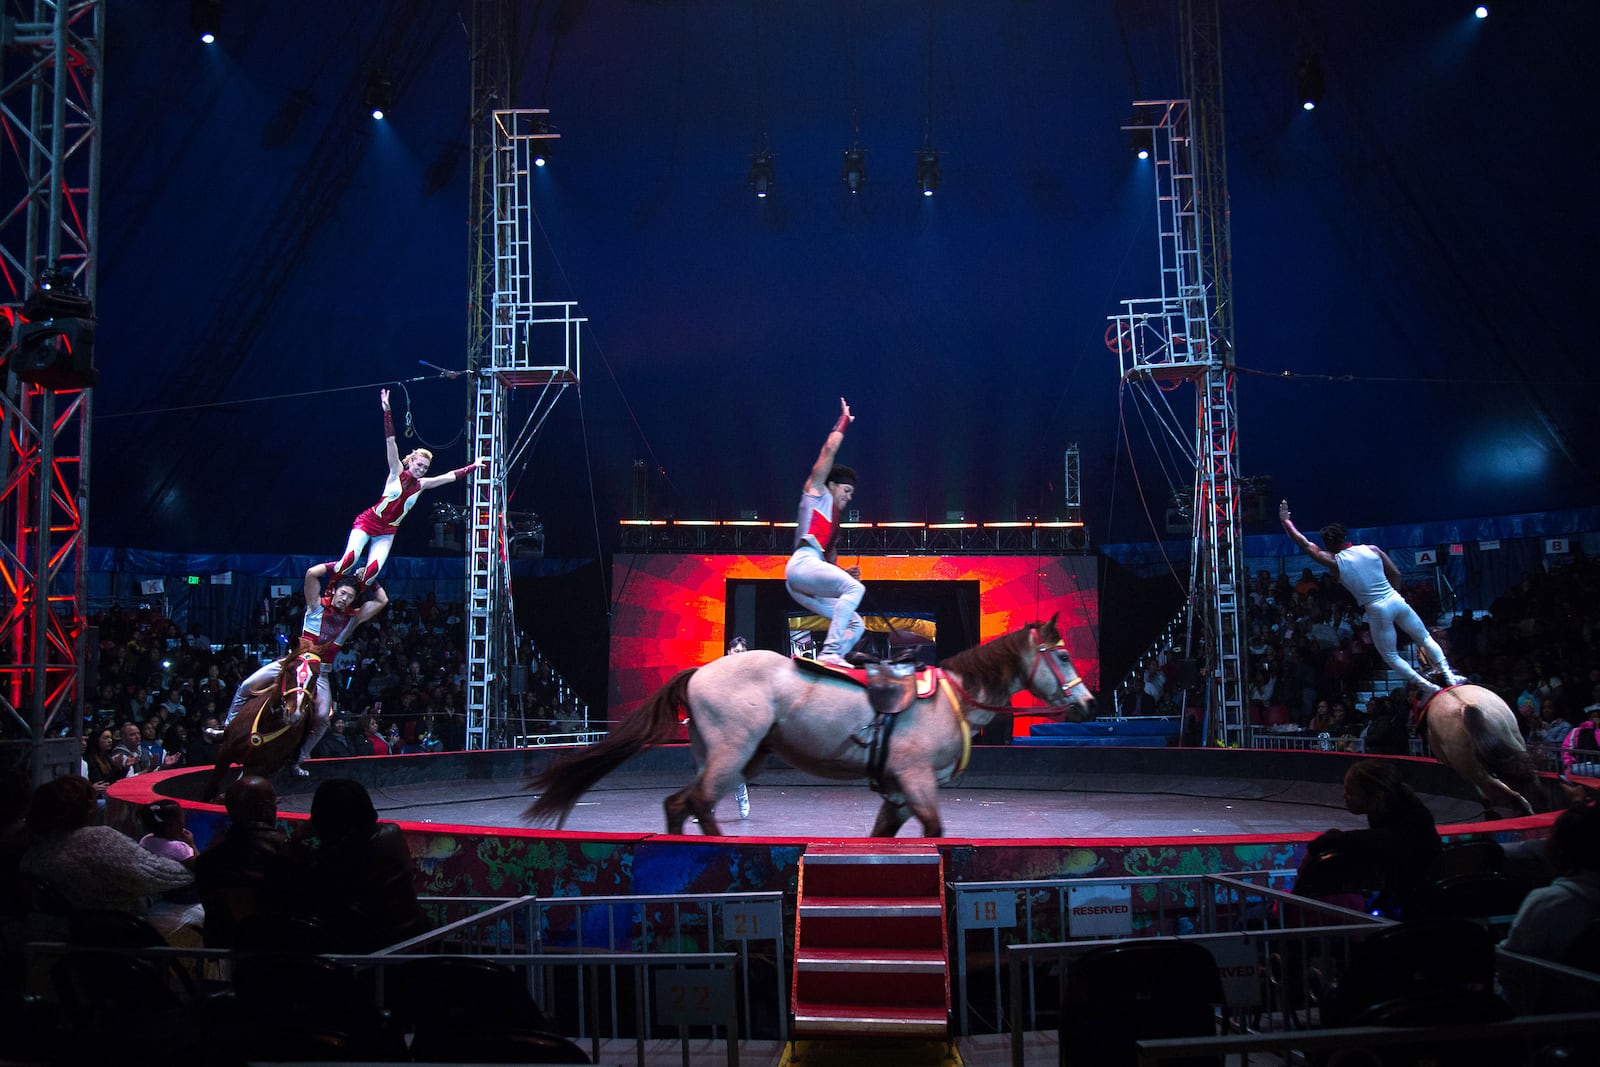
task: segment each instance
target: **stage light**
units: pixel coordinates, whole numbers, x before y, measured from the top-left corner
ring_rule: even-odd
[[[1483,5],[1479,5],[1474,12],[1476,18],[1481,19],[1487,18],[1489,14],[1489,10],[1487,6]]]
[[[1324,78],[1322,66],[1319,57],[1313,54],[1300,63],[1297,69],[1296,76],[1298,95],[1302,108],[1308,111],[1313,110],[1321,103],[1324,87]]]
[[[940,165],[937,151],[925,147],[918,155],[916,178],[917,184],[924,197],[931,197],[937,188],[940,180]]]
[[[221,0],[191,0],[190,9],[190,21],[191,31],[198,35],[201,41],[206,44],[213,44],[220,29],[220,20]]]
[[[775,180],[775,173],[773,157],[770,151],[763,150],[752,156],[750,171],[750,184],[758,198],[766,198]]]
[[[381,72],[376,72],[369,78],[365,93],[365,102],[371,110],[372,117],[376,120],[384,120],[386,112],[392,109],[394,102],[394,84]]]
[[[844,152],[841,174],[841,179],[852,194],[858,192],[864,180],[865,168],[865,150],[853,145]]]
[[[16,324],[10,358],[11,370],[19,380],[54,390],[82,389],[92,386],[97,378],[93,364],[94,314],[91,302],[79,293],[70,274],[57,265],[41,274],[38,287],[30,294],[21,311],[21,320]]]
[[[533,164],[537,167],[545,167],[552,156],[554,146],[560,135],[554,132],[547,118],[540,117],[532,119],[533,143]]]

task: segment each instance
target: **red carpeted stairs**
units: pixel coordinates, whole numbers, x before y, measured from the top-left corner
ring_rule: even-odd
[[[791,1003],[796,1036],[866,1035],[944,1038],[949,1033],[950,993],[941,854],[933,844],[864,841],[812,844],[800,858],[794,969]]]

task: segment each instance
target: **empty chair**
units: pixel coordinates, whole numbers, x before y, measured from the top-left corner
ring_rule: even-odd
[[[1498,920],[1507,922],[1515,915],[1527,893],[1527,887],[1494,871],[1454,875],[1440,880],[1421,892],[1414,903],[1414,914],[1416,918]]]
[[[1131,1065],[1137,1061],[1136,1040],[1215,1035],[1217,1010],[1225,1003],[1216,961],[1206,949],[1191,941],[1157,938],[1094,949],[1068,964],[1061,994],[1060,1045],[1062,1064]],[[1162,1061],[1173,1064],[1220,1064],[1217,1056]]]
[[[1406,997],[1421,989],[1445,994],[1475,994],[1493,989],[1495,957],[1493,937],[1485,926],[1468,919],[1427,919],[1410,921],[1376,931],[1352,948],[1347,968],[1326,1003],[1322,1023],[1330,1026],[1349,1025],[1372,1006]]]
[[[1492,990],[1451,988],[1416,990],[1401,996],[1368,1006],[1352,1020],[1353,1025],[1406,1027],[1443,1026],[1500,1022],[1513,1017],[1513,1009]],[[1447,1041],[1431,1039],[1426,1043],[1376,1047],[1369,1050],[1383,1067],[1477,1067],[1484,1064],[1506,1064],[1520,1062],[1520,1043],[1515,1040],[1494,1041],[1477,1038],[1469,1040]]]
[[[511,968],[487,959],[443,956],[409,962],[386,974],[387,1002],[402,1025],[414,1029],[410,1048],[413,1059],[452,1062],[584,1063],[590,1062],[579,1047],[556,1032],[528,990],[523,977]]]
[[[1500,843],[1490,838],[1448,842],[1442,846],[1437,859],[1436,875],[1441,880],[1458,875],[1501,872],[1505,859],[1505,852]]]

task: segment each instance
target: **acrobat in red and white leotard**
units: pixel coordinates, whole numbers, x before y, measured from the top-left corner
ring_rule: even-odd
[[[401,522],[413,507],[422,489],[420,482],[409,470],[402,468],[397,478],[387,478],[382,497],[377,503],[361,512],[355,520],[354,527],[371,536],[393,535]]]

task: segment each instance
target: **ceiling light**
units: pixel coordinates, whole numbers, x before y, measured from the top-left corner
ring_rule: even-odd
[[[925,148],[918,153],[916,176],[916,182],[924,197],[931,197],[939,185],[940,177],[940,165],[937,151],[930,148]]]
[[[775,182],[774,160],[771,151],[763,150],[754,155],[751,161],[749,182],[758,198],[766,198]]]
[[[221,0],[191,0],[190,9],[190,21],[191,31],[198,35],[204,44],[213,44],[220,29],[220,18]]]
[[[1313,110],[1321,103],[1324,87],[1323,69],[1319,57],[1313,54],[1299,64],[1296,73],[1298,96],[1302,108],[1308,111]]]
[[[853,145],[844,152],[841,174],[841,179],[852,194],[858,192],[864,180],[865,168],[865,150]]]
[[[393,108],[394,100],[394,84],[381,72],[375,72],[368,81],[365,93],[365,102],[371,110],[372,117],[376,120],[384,119],[386,112]]]

